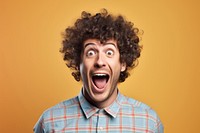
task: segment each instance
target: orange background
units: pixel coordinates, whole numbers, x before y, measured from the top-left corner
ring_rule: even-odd
[[[139,66],[131,72],[132,76],[125,82],[120,85],[121,92],[128,96],[137,99],[146,103],[156,110],[160,117],[165,127],[165,133],[195,133],[200,132],[199,126],[200,114],[200,77],[199,79],[200,71],[200,14],[200,2],[197,0],[138,0],[121,0],[117,1],[113,0],[75,0],[71,1],[65,0],[46,0],[40,1],[32,0],[0,0],[0,99],[0,132],[5,133],[31,133],[34,125],[43,111],[59,102],[77,95],[81,87],[81,83],[77,83],[70,74],[71,71],[66,67],[59,50],[61,46],[61,34],[68,25],[71,25],[84,9],[93,13],[97,12],[102,8],[107,8],[109,12],[116,14],[120,13],[125,16],[129,20],[134,22],[136,26],[145,31],[141,42],[144,48],[141,55]]]

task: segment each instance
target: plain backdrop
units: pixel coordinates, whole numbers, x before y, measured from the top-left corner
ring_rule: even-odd
[[[131,76],[123,83],[119,85],[120,91],[127,96],[132,97],[145,103],[152,107],[159,115],[165,127],[165,133],[195,133],[200,132],[199,126],[200,114],[200,54],[200,14],[200,2],[197,0],[104,0],[14,0],[1,0],[0,3],[0,132],[5,133],[31,133],[34,125],[44,110],[66,99],[76,96],[80,91],[82,84],[75,81],[71,75],[71,71],[66,66],[59,51],[62,40],[62,34],[67,26],[72,25],[75,20],[79,17],[82,11],[88,11],[92,13],[99,12],[101,8],[106,8],[109,12],[117,15],[120,14],[124,15],[126,19],[133,22],[135,26],[144,31],[142,38],[141,44],[143,48],[139,64],[131,73]]]

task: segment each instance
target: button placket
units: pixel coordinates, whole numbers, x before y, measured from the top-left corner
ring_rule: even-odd
[[[105,128],[106,121],[105,117],[103,113],[104,110],[100,110],[98,113],[98,121],[97,125],[98,123],[97,128],[97,132],[99,133],[100,132],[104,132]]]

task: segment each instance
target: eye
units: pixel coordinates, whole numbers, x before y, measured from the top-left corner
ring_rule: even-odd
[[[114,54],[113,50],[107,50],[106,53],[107,56],[113,56]]]
[[[97,53],[93,50],[89,50],[89,52],[88,50],[86,55],[89,57],[91,57],[95,55]]]

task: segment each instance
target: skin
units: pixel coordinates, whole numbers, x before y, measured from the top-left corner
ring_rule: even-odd
[[[111,39],[105,42],[104,44],[100,43],[100,41],[96,39],[89,39],[83,42],[83,50],[81,54],[80,72],[83,83],[83,94],[88,101],[95,106],[99,108],[104,108],[108,106],[113,103],[117,96],[118,91],[117,86],[118,81],[120,73],[120,72],[125,70],[126,69],[126,65],[125,64],[120,62],[120,55],[119,50],[117,46],[117,42],[116,41]],[[109,79],[106,84],[103,88],[99,88],[95,86],[92,79],[92,75],[94,75],[95,74],[105,74],[109,75]]]

